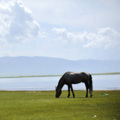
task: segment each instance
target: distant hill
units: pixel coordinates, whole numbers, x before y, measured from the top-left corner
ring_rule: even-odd
[[[11,76],[28,75],[57,75],[62,74],[67,71],[78,71],[76,72],[82,71],[86,71],[90,73],[99,73],[116,72],[120,72],[120,60],[80,60],[76,61],[63,59],[59,58],[41,57],[1,57],[0,60],[0,76]]]

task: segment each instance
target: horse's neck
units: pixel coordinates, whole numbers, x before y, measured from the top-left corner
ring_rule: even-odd
[[[59,87],[61,90],[64,85],[64,81],[60,80],[59,83],[58,87]]]

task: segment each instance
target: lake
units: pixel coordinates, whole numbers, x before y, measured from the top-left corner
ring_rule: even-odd
[[[61,77],[29,77],[27,78],[0,78],[0,90],[20,91],[29,90],[35,91],[44,90],[55,90],[55,86],[57,86],[58,82],[60,78]],[[117,75],[94,75],[92,76],[93,80],[93,89],[96,90],[120,90],[120,74],[115,74]],[[73,85],[73,89],[76,90],[85,90],[85,86],[84,83],[79,83],[81,84],[77,84]],[[68,89],[66,85],[63,88],[63,90],[67,90]]]

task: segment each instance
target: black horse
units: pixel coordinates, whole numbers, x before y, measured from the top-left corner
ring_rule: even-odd
[[[76,73],[72,72],[66,72],[61,78],[58,83],[57,87],[56,88],[56,98],[59,98],[60,94],[61,96],[62,91],[61,90],[62,88],[65,84],[68,85],[68,99],[70,95],[70,87],[73,95],[73,98],[75,98],[75,95],[73,89],[72,84],[77,84],[82,82],[85,83],[86,89],[86,97],[88,97],[88,88],[89,90],[90,97],[92,97],[93,88],[92,83],[92,78],[91,74],[84,72],[78,72],[80,73],[76,72],[78,73],[74,72]]]

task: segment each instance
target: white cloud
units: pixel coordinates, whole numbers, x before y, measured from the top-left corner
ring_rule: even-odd
[[[91,1],[85,0],[75,0],[77,1],[71,0],[51,0],[49,3],[49,0],[34,0],[34,4],[32,0],[23,0],[24,4],[26,4],[31,9],[34,14],[33,14],[36,19],[48,24],[57,25],[62,25],[64,28],[64,26],[71,27],[76,30],[77,29],[81,30],[81,29],[85,30],[94,31],[98,28],[102,28],[108,26],[115,29],[120,30],[120,23],[119,25],[120,17],[119,13],[120,9],[120,1],[118,0],[89,0]]]
[[[64,0],[60,1],[52,0],[53,1],[45,0],[4,0],[0,0],[0,56],[43,56],[60,57],[70,59],[84,59],[82,58],[88,59],[92,58],[96,59],[113,58],[113,56],[120,59],[119,51],[120,41],[120,23],[119,25],[120,18],[119,14],[120,8],[120,4],[119,0],[107,0],[106,1],[102,0],[98,0],[84,1],[77,0],[76,2],[72,0]]]
[[[58,39],[62,40],[67,43],[73,42],[71,43],[75,44],[74,43],[78,44],[78,43],[82,44],[83,47],[87,47],[87,48],[91,47],[95,48],[99,48],[101,47],[107,49],[113,47],[111,48],[119,47],[120,45],[120,33],[109,27],[105,28],[98,29],[97,33],[85,32],[77,33],[73,32],[69,32],[64,28],[53,28],[53,32],[54,32],[58,35]]]
[[[14,43],[25,42],[35,38],[35,37],[39,35],[40,29],[40,25],[32,18],[31,11],[27,8],[24,6],[23,5],[19,0],[12,0],[8,1],[2,0],[0,3],[0,40],[1,42],[6,41],[10,43]]]

